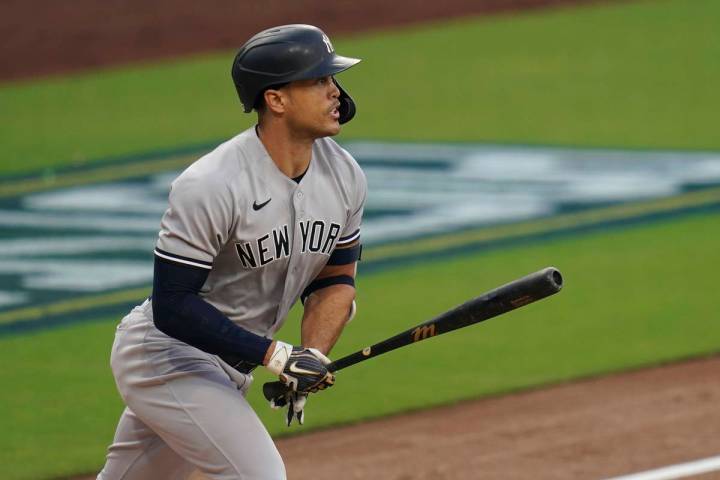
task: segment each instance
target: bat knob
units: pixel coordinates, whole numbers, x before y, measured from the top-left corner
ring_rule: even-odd
[[[552,283],[556,290],[560,290],[563,285],[563,277],[559,270],[553,267],[547,267],[547,275],[549,279]]]
[[[287,385],[279,381],[273,382],[268,382],[263,385],[263,394],[267,401],[283,396],[291,390]]]

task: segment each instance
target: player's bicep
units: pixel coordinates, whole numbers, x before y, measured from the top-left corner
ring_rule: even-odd
[[[360,241],[358,229],[356,236],[352,241],[343,243],[339,240],[329,259],[328,258],[327,266],[341,266],[355,263],[361,259],[362,249],[362,245]]]
[[[367,189],[364,176],[360,176],[363,181],[359,182],[357,196],[357,203],[351,207],[349,214],[342,232],[326,265],[335,266],[353,264],[360,260],[362,251],[361,234],[361,226]]]
[[[344,285],[354,289],[357,263],[360,259],[362,247],[359,237],[359,229],[350,241],[344,242],[338,241],[326,264],[322,269],[304,290],[301,295],[301,300],[304,304],[307,298],[314,292],[336,285]]]

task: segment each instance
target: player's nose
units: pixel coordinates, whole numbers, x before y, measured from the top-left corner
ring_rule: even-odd
[[[333,98],[339,98],[340,94],[340,91],[334,79],[334,77],[331,77],[330,88],[330,96]]]

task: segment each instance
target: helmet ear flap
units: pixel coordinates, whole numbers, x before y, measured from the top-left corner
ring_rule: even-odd
[[[355,116],[356,112],[356,108],[355,104],[353,100],[349,95],[341,86],[337,80],[333,78],[334,83],[338,88],[340,92],[340,95],[338,99],[340,103],[340,105],[338,109],[339,113],[339,123],[344,124],[350,121]]]

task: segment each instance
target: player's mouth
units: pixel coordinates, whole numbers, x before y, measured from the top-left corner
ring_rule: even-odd
[[[329,113],[333,119],[338,120],[340,115],[339,112],[339,108],[340,104],[336,104],[336,105],[332,107]]]

